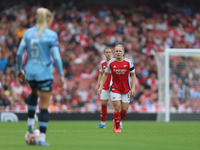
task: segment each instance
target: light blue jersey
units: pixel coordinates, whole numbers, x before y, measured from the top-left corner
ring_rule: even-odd
[[[33,27],[28,29],[27,29],[25,33],[24,34],[17,53],[17,59],[18,71],[22,71],[22,56],[25,49],[27,50],[28,57],[27,58],[27,62],[25,67],[26,79],[30,81],[34,80],[37,81],[42,81],[46,80],[53,79],[53,61],[51,57],[51,53],[52,53],[54,58],[55,64],[58,70],[60,75],[63,75],[63,71],[62,64],[59,52],[58,45],[59,44],[58,39],[57,33],[47,28],[43,29],[42,36],[39,36],[38,30],[36,26]]]

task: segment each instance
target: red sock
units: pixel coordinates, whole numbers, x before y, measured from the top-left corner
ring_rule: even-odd
[[[101,121],[105,122],[107,117],[107,105],[101,105],[101,112],[100,117],[101,115]]]
[[[121,112],[121,120],[125,119],[124,118],[127,114],[126,112],[125,114]]]
[[[120,123],[121,113],[119,112],[114,112],[114,118],[116,126],[116,129],[119,129],[120,127]]]

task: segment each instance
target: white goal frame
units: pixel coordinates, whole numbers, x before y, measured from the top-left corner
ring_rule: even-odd
[[[170,63],[169,58],[171,55],[178,56],[197,56],[197,52],[198,53],[200,54],[200,49],[176,49],[166,48],[164,53],[165,65],[165,73],[166,71],[165,80],[165,115],[164,122],[169,122],[170,120],[170,95],[169,97],[170,93],[170,71],[169,73]],[[185,54],[184,51],[187,50],[187,51]]]

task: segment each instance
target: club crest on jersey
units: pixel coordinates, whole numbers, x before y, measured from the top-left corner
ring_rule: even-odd
[[[116,66],[112,67],[115,68],[116,68]]]
[[[125,68],[127,65],[124,65]]]

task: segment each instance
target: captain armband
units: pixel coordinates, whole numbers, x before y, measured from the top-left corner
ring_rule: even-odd
[[[129,71],[131,71],[135,69],[134,66],[131,68],[129,68]]]

